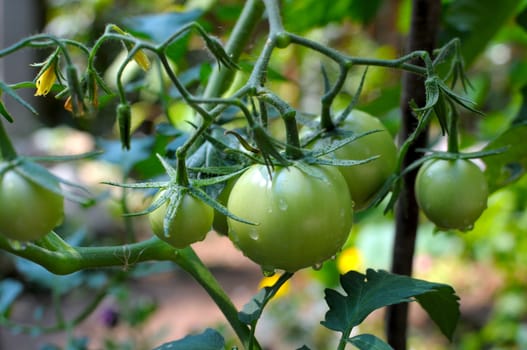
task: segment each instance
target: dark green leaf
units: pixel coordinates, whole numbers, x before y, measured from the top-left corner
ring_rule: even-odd
[[[0,315],[5,314],[6,312],[14,301],[22,291],[23,287],[22,283],[17,280],[9,278],[4,278],[0,283]]]
[[[525,141],[527,138],[527,123],[514,125],[488,144],[484,150],[490,150],[503,147],[508,147],[507,151],[491,157],[487,157],[483,159],[486,166],[485,172],[489,185],[490,192],[495,191],[502,187],[514,182],[524,175],[527,170],[527,147],[525,147]]]
[[[520,27],[521,26],[526,32],[527,30],[527,7],[525,7],[516,17],[516,21]]]
[[[15,90],[10,87],[6,84],[0,81],[0,92],[3,91],[5,92],[12,97],[20,104],[34,114],[37,115],[38,113],[30,104],[17,94]]]
[[[208,328],[202,333],[195,335],[190,335],[178,340],[171,342],[166,343],[154,349],[155,350],[224,350],[225,344],[224,339],[220,333],[213,329]]]
[[[245,324],[250,324],[255,321],[258,320],[261,314],[265,299],[266,299],[269,292],[269,288],[263,288],[246,304],[244,305],[242,309],[238,314],[239,320]]]
[[[522,96],[522,104],[518,113],[513,121],[513,124],[518,124],[527,123],[527,84],[522,87],[520,91]]]
[[[486,46],[506,21],[509,20],[514,13],[518,5],[518,0],[505,0],[497,2],[493,0],[457,0],[449,3],[445,8],[442,15],[445,30],[442,34],[445,42],[459,36],[461,40],[461,50],[467,66],[471,64],[478,55],[484,50]]]
[[[348,339],[346,340],[352,344],[359,349],[364,350],[393,350],[393,348],[385,342],[379,338],[371,334],[361,334]]]
[[[454,320],[458,320],[460,316],[459,304],[458,297],[451,297],[455,295],[455,291],[449,286],[444,286],[435,291],[416,296],[415,297],[418,302],[428,314],[429,316],[438,326],[443,334],[450,340],[451,340],[456,327],[457,322],[451,322]]]
[[[284,272],[279,278],[272,286],[268,286],[263,288],[243,307],[242,311],[239,312],[238,317],[240,321],[246,324],[254,324],[260,317],[264,309],[267,304],[278,291],[284,283],[292,277],[294,273]]]
[[[1,100],[0,103],[0,113],[8,122],[12,123],[14,120],[13,118],[6,108],[3,102]]]
[[[457,301],[457,297],[448,285],[416,279],[406,276],[391,274],[385,271],[368,269],[365,275],[355,271],[351,271],[341,277],[341,284],[347,295],[343,295],[333,289],[326,289],[326,299],[329,309],[322,324],[327,328],[345,333],[362,322],[371,312],[384,306],[413,301],[418,296],[429,293],[431,299],[427,299],[427,304],[432,301],[438,303],[446,300],[450,302]],[[434,321],[444,322],[446,320],[453,324],[457,324],[458,318],[450,318],[452,313],[447,313],[442,318],[436,315]],[[449,328],[441,324],[440,329]]]

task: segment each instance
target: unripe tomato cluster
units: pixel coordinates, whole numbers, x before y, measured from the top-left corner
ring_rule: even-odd
[[[225,205],[230,213],[254,224],[242,223],[215,211],[213,220],[209,212],[205,213],[205,208],[183,204],[174,218],[166,236],[162,226],[166,208],[162,207],[149,215],[154,234],[178,248],[203,239],[212,221],[214,230],[222,234],[228,234],[233,243],[249,258],[260,265],[264,271],[284,270],[293,271],[311,266],[318,266],[338,253],[348,238],[352,225],[354,206],[358,210],[365,209],[387,178],[394,171],[396,156],[396,147],[389,133],[377,119],[363,112],[355,111],[349,115],[344,127],[347,132],[330,136],[313,147],[324,147],[327,142],[331,143],[352,132],[358,134],[374,130],[378,132],[364,136],[334,152],[331,156],[337,159],[364,159],[374,156],[380,157],[368,163],[350,167],[341,167],[304,164],[300,166],[294,165],[286,167],[276,166],[271,170],[263,165],[253,165],[238,178],[229,180],[217,199],[221,204]],[[199,223],[185,225],[181,221],[184,217],[199,218]]]

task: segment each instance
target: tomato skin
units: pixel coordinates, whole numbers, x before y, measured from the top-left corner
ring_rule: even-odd
[[[279,269],[293,272],[299,269],[319,264],[338,253],[348,237],[352,224],[353,208],[344,178],[335,167],[304,165],[309,168],[309,175],[295,166],[274,168],[271,179],[265,165],[254,165],[242,174],[232,189],[228,202],[228,209],[231,213],[258,225],[250,225],[228,218],[229,236],[233,242],[248,258],[261,265],[264,271]]]
[[[63,221],[64,213],[64,200],[62,196],[47,189],[27,178],[14,169],[10,169],[3,173],[0,173],[0,234],[7,238],[22,241],[32,241],[43,237]],[[59,185],[57,181],[54,185],[59,189]]]
[[[369,205],[390,175],[394,172],[397,158],[397,149],[391,135],[379,119],[359,110],[353,110],[343,123],[339,128],[345,131],[351,131],[355,133],[362,133],[374,130],[380,130],[380,131],[364,136],[334,151],[334,154],[337,159],[360,160],[366,159],[375,156],[379,156],[379,158],[364,164],[353,166],[344,166],[338,167],[346,180],[354,205],[354,210],[359,211],[366,209]],[[344,138],[345,135],[341,135],[337,134],[329,137],[329,141],[335,141]],[[319,145],[328,142],[328,139],[322,139]]]
[[[224,236],[228,234],[228,228],[227,217],[223,214],[215,210],[214,213],[214,217],[212,226],[215,231],[219,234]],[[230,194],[235,183],[237,178],[231,178],[226,182],[224,187],[216,199],[222,205],[226,206]]]
[[[474,223],[487,207],[488,187],[486,179],[483,173],[472,161],[460,159],[456,160],[446,160],[436,159],[425,162],[420,169],[417,176],[415,186],[415,193],[417,201],[427,218],[441,230],[456,229],[465,231],[472,229]]]
[[[167,208],[168,202],[170,199],[160,207],[148,214],[150,225],[155,235],[160,239],[168,243],[177,248],[184,248],[193,243],[203,240],[211,228],[214,212],[212,208],[200,200],[187,193],[183,195],[181,204],[179,208],[171,222],[168,232],[170,236],[165,236],[164,231],[163,223]]]

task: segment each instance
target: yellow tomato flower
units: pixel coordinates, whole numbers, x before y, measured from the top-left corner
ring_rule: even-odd
[[[40,72],[37,79],[36,84],[36,89],[35,96],[44,96],[48,94],[56,80],[57,79],[56,74],[56,62],[54,61],[49,64],[45,69],[45,70]]]
[[[150,68],[151,64],[150,60],[143,50],[139,50],[134,54],[133,58],[138,65],[145,71],[148,71]]]
[[[278,280],[280,277],[279,273],[269,277],[263,277],[259,284],[259,288],[261,289],[265,287],[270,287],[274,285]],[[288,279],[279,289],[276,293],[274,297],[275,298],[279,298],[287,294],[290,290],[290,282]]]
[[[351,270],[359,270],[362,265],[362,255],[359,249],[355,247],[349,247],[341,252],[337,257],[336,263],[339,274],[343,274]]]

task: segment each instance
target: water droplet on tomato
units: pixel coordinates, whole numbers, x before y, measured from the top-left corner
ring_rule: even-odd
[[[316,263],[316,264],[312,266],[313,270],[318,271],[322,269],[323,265],[323,263]]]
[[[275,269],[273,267],[263,266],[262,267],[262,272],[265,277],[271,277],[275,275]]]
[[[259,238],[259,233],[257,228],[251,228],[250,230],[249,228],[249,233],[248,233],[250,238],[254,240],[258,240]]]
[[[280,209],[280,210],[285,211],[288,209],[288,205],[286,201],[285,200],[281,198],[282,199],[279,199],[278,205]]]
[[[474,224],[471,224],[467,226],[466,227],[461,229],[462,232],[467,232],[473,230],[474,226]]]

